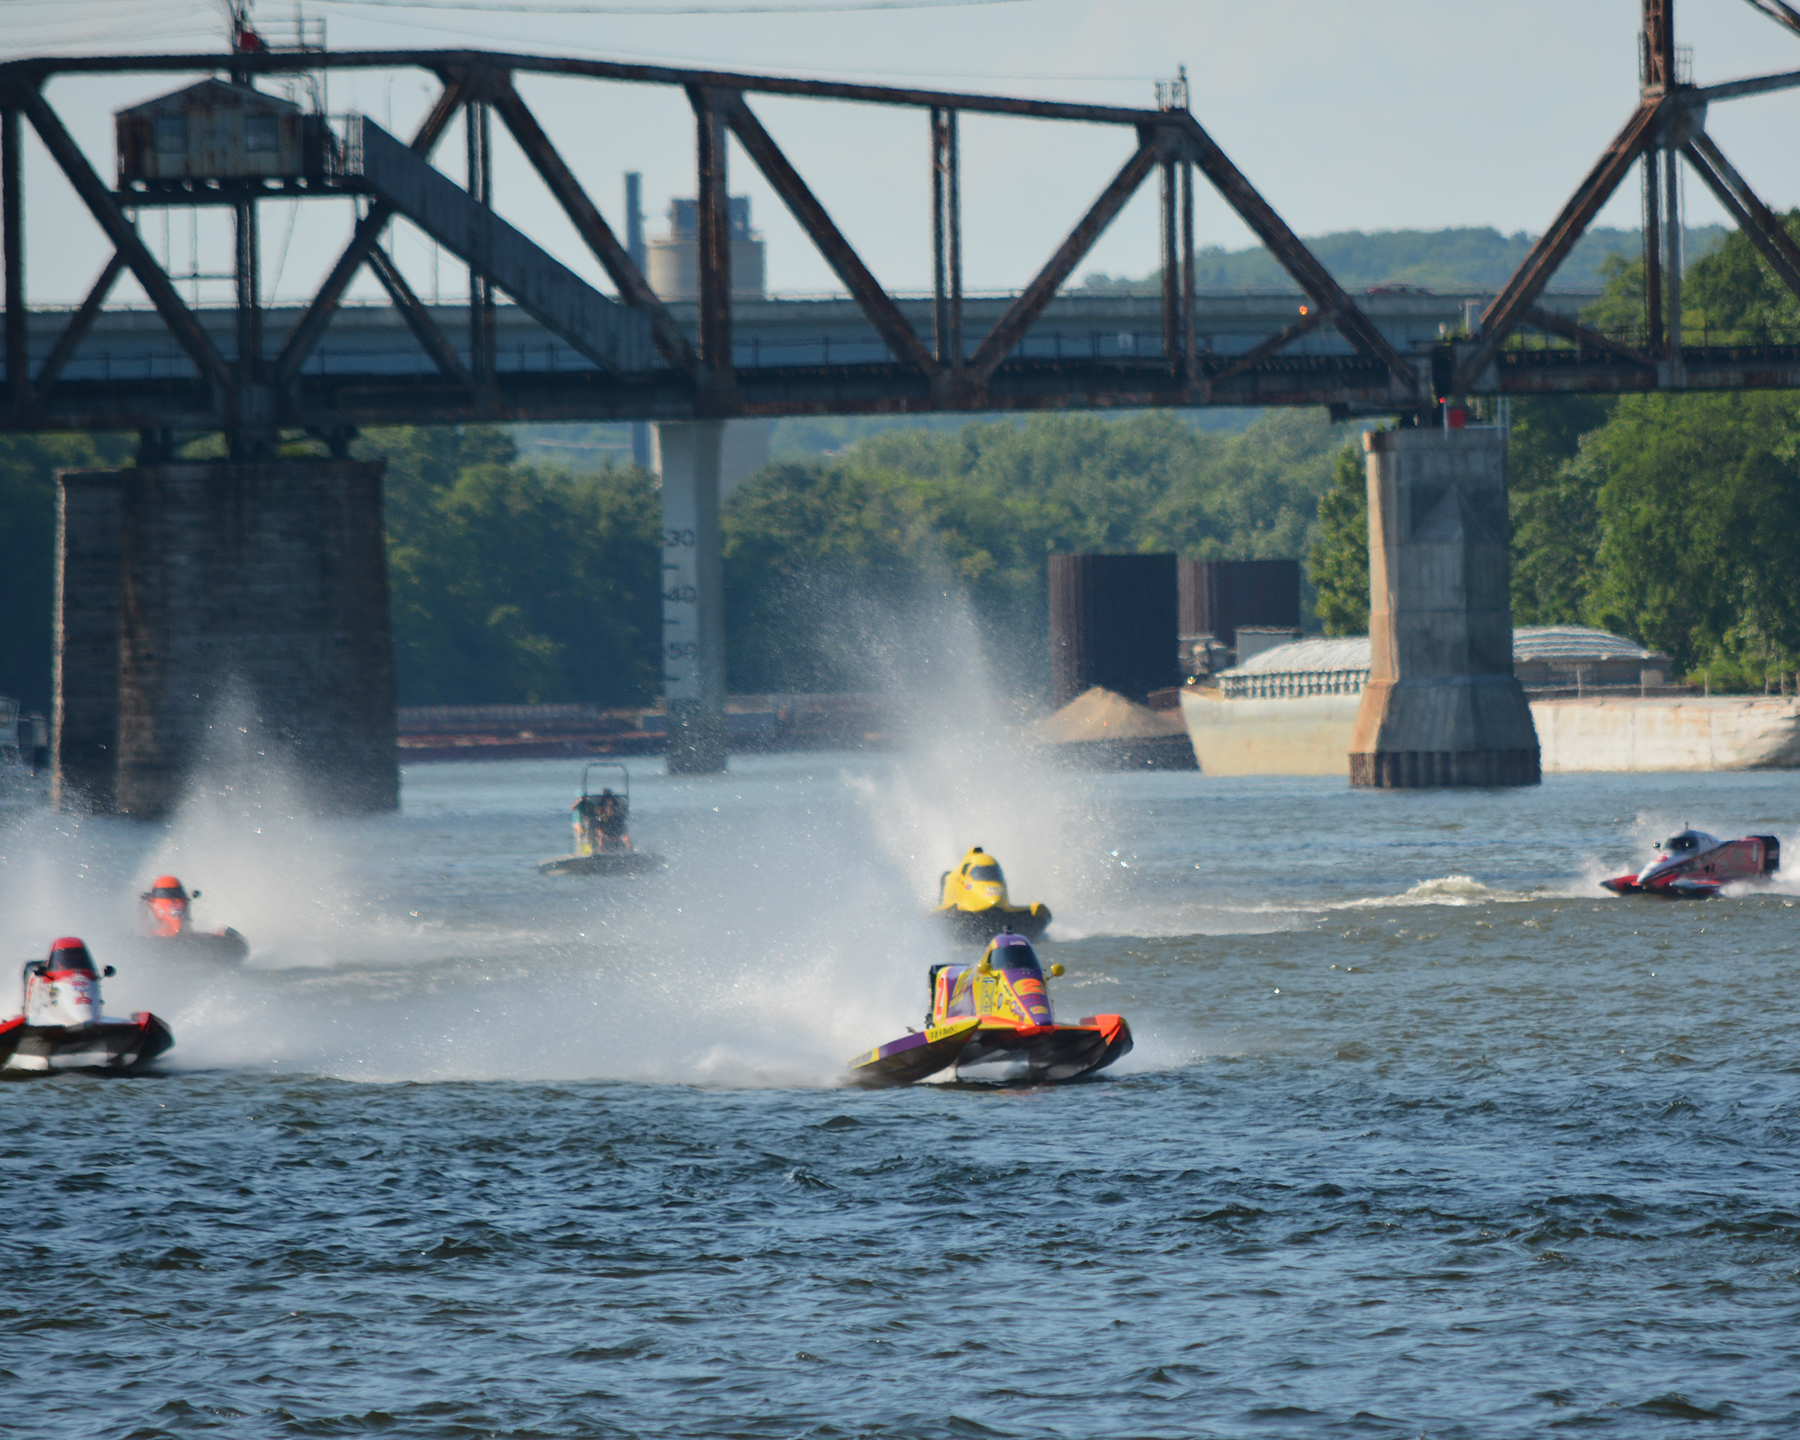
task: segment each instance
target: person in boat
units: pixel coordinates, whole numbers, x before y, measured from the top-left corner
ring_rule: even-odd
[[[626,826],[626,814],[619,796],[608,787],[597,795],[584,795],[574,803],[577,853],[584,855],[631,850],[631,842]]]
[[[192,896],[186,891],[178,878],[172,875],[162,875],[155,879],[151,889],[140,897],[146,905],[150,934],[171,937],[182,935],[187,930],[190,918],[189,907]]]

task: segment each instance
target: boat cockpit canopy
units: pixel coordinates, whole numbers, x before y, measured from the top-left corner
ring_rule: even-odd
[[[78,939],[66,938],[55,941],[44,964],[48,971],[80,971],[94,973],[96,968],[84,943]]]
[[[997,970],[1020,970],[1041,971],[1041,964],[1028,940],[1019,935],[1002,935],[995,938],[990,955],[990,964]]]
[[[1664,842],[1662,847],[1669,855],[1693,854],[1716,848],[1719,842],[1711,835],[1691,829],[1686,829]]]

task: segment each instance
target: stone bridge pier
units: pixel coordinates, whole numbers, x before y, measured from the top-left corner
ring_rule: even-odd
[[[1371,595],[1371,670],[1358,715],[1349,754],[1351,786],[1389,788],[1528,785],[1540,782],[1539,747],[1527,700],[1513,670],[1504,431],[1494,428],[1440,430],[1419,428],[1366,433]]]
[[[381,503],[382,464],[337,459],[169,464],[59,475],[53,795],[58,807],[151,818],[167,813],[192,789],[287,781],[298,803],[316,814],[370,813],[398,807],[393,659]]]

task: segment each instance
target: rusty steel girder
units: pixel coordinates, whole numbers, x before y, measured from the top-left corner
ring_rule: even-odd
[[[1659,93],[1646,97],[1568,201],[1563,210],[1481,316],[1479,336],[1459,359],[1453,390],[1462,394],[1477,386],[1503,342],[1535,304],[1555,272],[1648,145],[1671,102],[1670,95]]]
[[[493,103],[509,130],[619,291],[622,302],[651,315],[653,341],[668,363],[691,375],[698,372],[699,358],[668,311],[550,141],[509,80],[494,91]]]
[[[726,122],[757,166],[897,358],[917,367],[934,382],[942,371],[936,358],[856,253],[820,203],[748,107],[741,93],[734,94],[725,113]]]
[[[1340,414],[1425,410],[1450,393],[1789,384],[1791,358],[1684,347],[1672,273],[1665,341],[1657,232],[1678,226],[1657,160],[1685,159],[1714,191],[1783,283],[1800,295],[1800,249],[1703,131],[1708,102],[1800,85],[1800,71],[1696,88],[1677,75],[1672,0],[1641,0],[1643,88],[1639,106],[1464,342],[1394,341],[1332,277],[1178,99],[1156,110],[475,50],[33,58],[0,63],[0,229],[4,229],[6,407],[0,425],[34,429],[98,423],[233,429],[241,414],[266,411],[254,313],[243,313],[233,361],[142,244],[125,212],[136,203],[228,203],[238,206],[240,236],[252,234],[258,191],[141,199],[107,190],[41,93],[45,80],[60,74],[216,72],[245,76],[412,66],[438,76],[442,91],[408,147],[442,194],[434,212],[485,215],[469,234],[514,234],[491,211],[485,176],[487,112],[497,111],[618,293],[601,307],[654,358],[620,360],[539,293],[550,270],[524,235],[511,248],[469,244],[471,363],[467,365],[380,244],[397,207],[377,186],[344,251],[266,369],[280,424],[315,429],[448,418],[639,418],[1163,405],[1329,404]],[[681,88],[695,114],[700,296],[692,330],[660,299],[516,89],[521,73]],[[963,112],[1108,126],[1128,131],[1132,147],[1115,174],[1020,292],[965,347],[957,117]],[[879,282],[748,102],[760,94],[915,108],[929,119],[933,294],[930,312],[909,311]],[[855,302],[889,361],[776,367],[735,360],[726,138],[734,135]],[[1048,360],[1029,343],[1060,290],[1153,170],[1159,175],[1161,282],[1154,309],[1158,346],[1133,349],[1133,359]],[[113,258],[32,376],[23,240],[25,209],[18,140],[29,120],[114,246]],[[1225,353],[1202,353],[1194,255],[1194,171],[1199,171],[1283,266],[1307,302],[1302,319]],[[1646,175],[1650,352],[1590,329],[1540,303],[1552,275],[1635,162]],[[132,270],[199,374],[198,381],[71,378],[67,368],[124,270]],[[306,374],[352,280],[368,264],[436,373],[418,378]],[[494,373],[491,292],[506,289],[593,364],[577,379],[551,369],[510,378]],[[470,113],[472,185],[466,194],[425,164],[453,117]],[[1572,343],[1574,350],[1514,351],[1505,345],[1521,324]],[[1784,0],[1748,0],[1787,27],[1800,29],[1800,12]],[[1352,353],[1294,353],[1294,341],[1335,329],[1308,351],[1349,346]],[[317,191],[349,194],[353,176]],[[562,286],[585,302],[592,287]]]
[[[993,386],[1047,306],[1153,168],[1160,172],[1162,270],[1160,402],[1207,403],[1219,382],[1200,365],[1193,257],[1193,170],[1197,167],[1269,246],[1308,296],[1358,350],[1387,368],[1389,397],[1401,405],[1422,403],[1415,363],[1402,358],[1184,109],[1148,110],[467,50],[233,55],[230,69],[241,76],[412,65],[437,74],[443,88],[409,148],[426,160],[459,108],[484,132],[488,108],[496,109],[630,309],[645,313],[660,357],[685,378],[692,414],[752,413],[754,403],[741,397],[733,360],[725,136],[734,133],[850,293],[896,360],[916,373],[931,406],[972,410],[1009,402]],[[682,87],[695,113],[700,265],[699,324],[691,339],[670,316],[517,92],[513,77],[521,72]],[[963,111],[1130,128],[1137,143],[1120,170],[993,327],[965,352],[962,333],[960,211],[955,118]],[[756,93],[922,108],[931,116],[934,254],[934,335],[928,344],[865,265],[745,100]],[[472,260],[471,365],[464,365],[379,246],[382,233],[397,212],[391,198],[376,193],[338,260],[268,369],[285,423],[312,423],[299,381],[355,276],[367,263],[446,383],[491,389],[484,325],[493,276],[479,255]],[[117,247],[224,402],[217,409],[228,420],[234,372],[147,257],[122,238]],[[217,69],[214,56],[85,57],[15,61],[0,65],[0,92],[32,96],[50,75]],[[22,267],[8,265],[8,355],[24,346]],[[90,169],[83,196],[112,235],[123,223]],[[1120,391],[1066,392],[1058,403],[1113,403]],[[29,407],[29,379],[13,364],[15,410]],[[29,113],[55,136],[54,117],[38,96]],[[78,315],[67,337],[71,351],[85,329]],[[63,143],[65,167],[78,165],[79,153]],[[20,104],[0,106],[14,127]],[[474,204],[485,204],[486,186],[478,180]],[[471,135],[471,156],[487,152]],[[1257,353],[1274,355],[1285,337]],[[256,194],[232,202],[254,206]]]
[[[104,184],[36,86],[13,85],[9,95],[0,87],[0,102],[23,113],[108,238],[129,267],[174,337],[221,396],[230,396],[236,386],[233,371],[148,250],[109,189]],[[7,255],[10,298],[14,255]],[[8,379],[23,381],[22,370]]]
[[[62,371],[92,326],[112,288],[126,267],[124,257],[116,250],[103,268],[101,273],[57,340],[52,350],[32,382],[35,394],[41,396],[53,388]]]
[[[358,223],[351,240],[309,306],[307,312],[273,365],[273,380],[278,391],[288,388],[318,345],[353,278],[368,257],[394,213],[393,207],[377,199]],[[420,158],[428,158],[469,92],[469,84],[461,72],[446,77],[436,102],[414,137],[411,147]]]

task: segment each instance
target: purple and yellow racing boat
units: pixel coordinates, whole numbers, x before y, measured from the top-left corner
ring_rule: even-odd
[[[951,1070],[957,1080],[1028,1084],[1071,1080],[1099,1071],[1131,1051],[1133,1042],[1128,1024],[1118,1015],[1088,1016],[1071,1025],[1055,1023],[1043,969],[1029,941],[1019,934],[1001,934],[992,940],[977,965],[935,965],[930,972],[932,1008],[925,1028],[855,1057],[848,1063],[851,1082],[869,1088],[909,1084]],[[1061,965],[1050,966],[1049,977],[1063,974]]]

